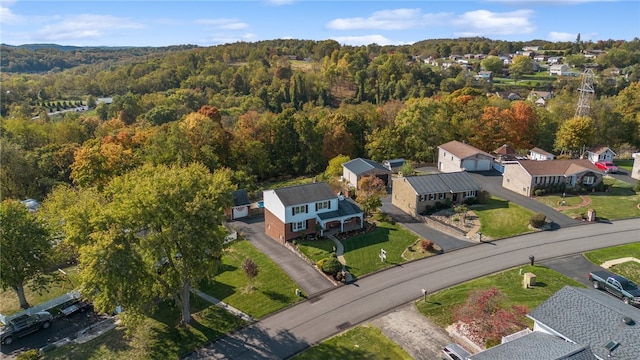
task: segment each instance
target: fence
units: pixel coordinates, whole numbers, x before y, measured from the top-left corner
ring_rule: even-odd
[[[7,316],[0,314],[0,320],[5,324],[12,319],[26,314],[31,315],[41,311],[45,311],[56,307],[70,300],[80,298],[80,292],[76,290],[67,293],[56,298],[50,300],[46,302],[33,306],[27,309],[11,315]]]

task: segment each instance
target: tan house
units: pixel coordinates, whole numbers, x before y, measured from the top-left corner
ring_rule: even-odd
[[[551,189],[555,188],[563,192],[565,188],[588,187],[596,186],[602,182],[603,174],[600,170],[587,159],[555,160],[546,161],[524,160],[505,164],[502,186],[521,195],[533,196],[536,189]]]
[[[491,170],[494,156],[470,145],[455,140],[438,146],[438,170],[446,173],[464,171],[486,171]]]
[[[473,178],[468,173],[461,171],[462,172],[432,174],[417,176],[401,177],[393,179],[392,184],[392,204],[399,208],[410,215],[417,216],[425,212],[427,206],[432,207],[439,203],[443,204],[447,203],[458,204],[467,199],[476,197],[481,188]]]
[[[630,176],[634,179],[640,180],[640,153],[634,153],[632,156],[634,160],[633,163],[633,167]]]

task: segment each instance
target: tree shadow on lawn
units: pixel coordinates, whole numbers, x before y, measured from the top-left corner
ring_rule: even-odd
[[[238,269],[238,267],[229,264],[225,264],[223,263],[219,265],[218,270],[218,275],[219,275],[225,272],[232,272]]]
[[[223,301],[228,297],[236,293],[236,287],[220,282],[213,280],[214,281],[203,280],[198,285],[199,290],[219,300]]]
[[[501,209],[505,209],[509,207],[509,200],[490,199],[487,204],[483,204],[477,207],[473,206],[470,210],[481,210],[479,211],[486,210]]]
[[[266,291],[260,290],[259,291],[261,292],[269,298],[274,301],[276,301],[283,304],[289,304],[290,300],[286,295],[272,291],[264,290]]]
[[[381,227],[377,227],[374,232],[361,235],[351,238],[349,238],[343,241],[344,251],[346,252],[351,251],[370,246],[376,244],[388,242],[391,231],[391,229]]]

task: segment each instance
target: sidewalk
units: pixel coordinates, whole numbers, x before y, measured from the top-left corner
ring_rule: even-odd
[[[215,305],[226,310],[231,313],[244,320],[248,322],[252,322],[255,320],[251,316],[215,298],[195,288],[191,288],[191,292],[197,295]]]
[[[343,266],[343,270],[345,273],[345,281],[347,284],[351,283],[355,281],[352,275],[346,269],[346,261],[343,255],[344,253],[344,248],[342,242],[332,235],[327,235],[327,237],[333,241],[335,245],[336,251],[336,256],[338,260]]]

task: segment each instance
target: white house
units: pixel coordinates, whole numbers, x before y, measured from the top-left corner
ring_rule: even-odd
[[[550,75],[567,75],[569,74],[568,70],[568,66],[565,64],[554,64],[549,67],[549,71]]]
[[[438,160],[438,169],[442,172],[477,171],[490,171],[494,157],[487,153],[470,145],[455,140],[438,146],[439,151]]]
[[[614,157],[617,155],[609,148],[605,146],[595,146],[588,150],[587,151],[587,156],[589,160],[593,163],[598,162],[604,162],[602,161],[612,162]]]
[[[381,164],[368,159],[357,158],[349,161],[343,164],[343,179],[349,183],[353,187],[357,190],[359,181],[365,176],[375,176],[381,179],[386,187],[389,183],[389,179],[392,173],[392,171]]]
[[[552,160],[555,158],[555,155],[548,152],[537,147],[533,147],[529,152],[528,157],[531,160],[541,161]]]
[[[363,224],[363,214],[359,207],[351,200],[335,194],[327,183],[321,182],[313,183],[271,190],[264,190],[263,195],[265,214],[265,233],[272,238],[281,243],[309,234],[323,234],[325,230],[338,227],[342,233],[346,225],[356,225],[361,228]]]
[[[634,160],[633,163],[633,167],[630,176],[634,179],[640,180],[640,153],[633,153],[632,156]]]

